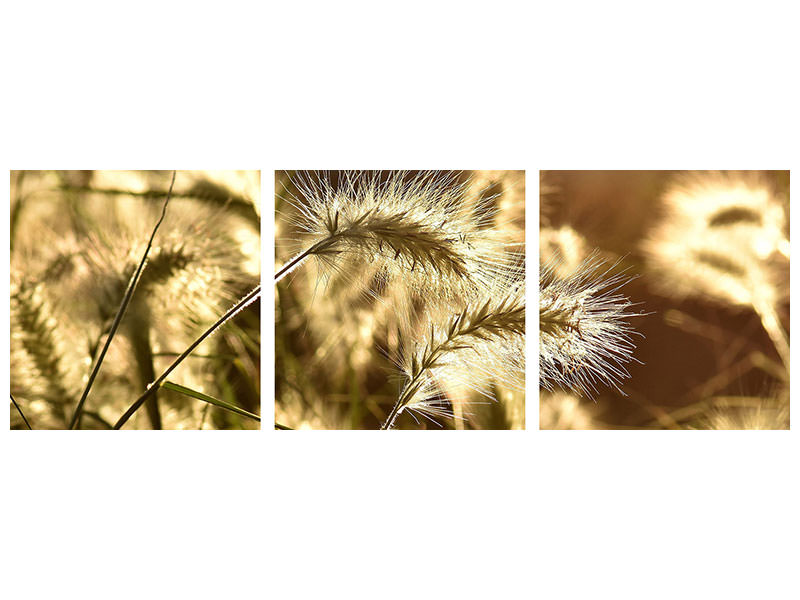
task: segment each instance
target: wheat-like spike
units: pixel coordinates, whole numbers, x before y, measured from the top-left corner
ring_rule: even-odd
[[[427,172],[411,177],[402,172],[393,172],[383,183],[377,174],[344,172],[336,186],[325,176],[316,181],[310,176],[297,175],[295,182],[302,198],[287,199],[300,215],[295,225],[306,237],[305,249],[287,262],[275,275],[276,283],[312,255],[334,270],[345,261],[363,257],[386,268],[389,272],[407,274],[415,272],[447,279],[460,280],[474,277],[477,263],[487,273],[502,257],[496,249],[480,256],[479,239],[490,237],[482,228],[484,222],[491,222],[496,209],[485,203],[478,211],[464,203],[465,184],[458,184],[454,176],[435,172]]]
[[[67,371],[62,363],[62,347],[58,338],[57,321],[43,293],[43,285],[28,281],[22,280],[12,284],[10,309],[12,318],[12,357],[18,351],[22,351],[33,372],[25,374],[26,382],[11,382],[32,389],[34,394],[50,404],[54,412],[62,422],[66,422],[66,406],[72,402],[72,395],[64,384],[68,379]],[[23,355],[16,354],[21,359]]]
[[[162,243],[154,250],[142,277],[142,288],[158,297],[160,305],[173,307],[168,313],[181,315],[181,321],[187,331],[195,330],[200,326],[213,320],[221,307],[235,300],[235,292],[250,283],[250,279],[240,268],[243,258],[230,240],[219,234],[209,239],[203,239],[193,235],[184,239],[178,231],[172,231]],[[157,322],[161,311],[156,305],[153,309]]]
[[[340,226],[338,213],[329,223],[328,236],[294,258],[276,274],[276,283],[310,255],[333,262],[343,253],[352,253],[356,256],[361,253],[401,262],[412,272],[415,268],[430,269],[436,272],[464,277],[467,271],[464,257],[457,252],[453,246],[454,239],[440,231],[427,227],[424,222],[406,213],[380,214],[375,208]]]
[[[518,291],[498,300],[490,299],[468,306],[454,316],[444,326],[431,323],[425,340],[418,344],[406,365],[407,381],[396,403],[381,429],[391,429],[398,416],[405,410],[438,417],[451,416],[446,399],[435,392],[435,379],[438,371],[462,355],[473,352],[479,361],[488,361],[492,358],[484,352],[488,344],[524,338],[525,328],[525,307],[522,294]]]
[[[635,360],[632,355],[635,348],[632,339],[633,328],[627,320],[636,314],[630,310],[633,305],[627,297],[616,292],[632,278],[624,274],[610,275],[612,267],[608,267],[595,255],[591,255],[580,266],[577,271],[564,279],[558,278],[553,264],[540,267],[540,338],[539,349],[540,371],[540,386],[552,391],[556,387],[566,388],[585,395],[596,394],[598,384],[610,386],[623,393],[618,382],[630,376],[624,365]]]

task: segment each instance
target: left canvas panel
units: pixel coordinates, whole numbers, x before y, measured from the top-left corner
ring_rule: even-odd
[[[10,172],[10,429],[260,429],[260,171],[29,171]]]

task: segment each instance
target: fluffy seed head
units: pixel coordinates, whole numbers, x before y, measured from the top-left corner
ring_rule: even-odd
[[[658,276],[651,278],[662,293],[674,297],[702,296],[729,304],[744,306],[765,304],[774,305],[782,293],[781,277],[776,275],[774,262],[769,259],[778,253],[788,257],[788,241],[785,231],[785,216],[783,207],[767,186],[754,175],[710,173],[700,173],[679,179],[665,192],[664,199],[667,215],[661,224],[653,230],[643,246],[650,268]]]
[[[524,347],[525,319],[524,286],[520,284],[502,295],[477,299],[444,322],[429,319],[426,329],[427,333],[410,348],[401,365],[407,379],[398,403],[397,415],[405,410],[429,418],[452,416],[451,406],[454,399],[445,396],[438,382],[447,381],[450,391],[460,386],[491,398],[487,383],[495,380],[511,390],[524,388]]]
[[[300,196],[287,199],[297,211],[294,225],[299,234],[298,251],[314,257],[323,263],[327,275],[338,273],[348,275],[352,265],[361,265],[359,272],[366,271],[386,283],[399,281],[414,291],[426,290],[427,294],[441,293],[451,297],[493,282],[498,272],[507,272],[514,264],[503,244],[497,240],[492,228],[498,208],[484,197],[477,201],[469,196],[467,184],[460,182],[456,174],[425,172],[412,176],[404,172],[392,172],[383,180],[378,172],[356,172],[344,171],[335,182],[328,174],[299,173],[294,181]]]
[[[229,237],[230,225],[220,215],[193,202],[174,203],[151,248],[130,311],[142,310],[148,312],[167,335],[193,337],[200,328],[213,322],[223,309],[232,303],[241,289],[248,285],[249,275],[241,269],[245,260],[237,244]],[[84,243],[89,248],[82,254],[89,271],[82,279],[79,294],[96,302],[96,310],[105,320],[115,315],[129,281],[143,254],[153,220],[140,217],[129,223],[111,219],[103,228],[90,232]],[[139,205],[138,210],[147,215],[153,214],[150,205]]]
[[[694,231],[699,236],[707,229],[721,232],[736,240],[761,260],[766,258],[773,252],[783,250],[788,242],[785,232],[786,218],[784,209],[769,187],[757,174],[708,172],[710,173],[692,173],[677,179],[664,195],[663,200],[670,214],[664,227]]]
[[[633,329],[627,319],[637,314],[631,311],[632,304],[627,297],[616,292],[632,278],[623,274],[612,275],[610,269],[595,254],[583,261],[576,272],[563,279],[559,278],[552,263],[540,267],[540,352],[540,386],[550,390],[558,387],[570,389],[580,394],[589,395],[596,393],[598,385],[611,386],[621,392],[619,381],[630,376],[624,365],[634,360],[632,354],[635,347],[632,339]]]

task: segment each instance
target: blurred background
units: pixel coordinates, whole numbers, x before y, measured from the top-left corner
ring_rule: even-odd
[[[401,390],[403,378],[396,362],[404,342],[396,314],[398,310],[391,285],[377,294],[366,294],[346,277],[333,277],[323,283],[315,261],[308,261],[276,285],[276,341],[275,426],[295,429],[378,429],[385,420]],[[463,171],[448,173],[456,184],[465,184],[464,202],[480,205],[492,204],[497,211],[489,227],[506,243],[508,255],[524,252],[525,177],[523,171]],[[441,392],[449,401],[457,418],[438,419],[445,429],[524,429],[524,392],[493,384],[491,390],[496,402],[454,387],[454,382],[439,381]],[[288,171],[277,171],[276,176],[276,271],[304,247],[297,224],[298,210],[296,204],[304,201],[295,183],[298,174],[307,179],[323,178],[336,187],[343,172],[331,171],[323,173]],[[396,429],[440,429],[422,418],[418,422],[405,412],[396,421]],[[424,298],[415,298],[410,310],[421,316],[426,310]],[[419,171],[407,171],[404,176],[411,180],[418,176]],[[378,174],[382,182],[393,172],[383,171]],[[469,402],[464,404],[457,400],[467,395]]]
[[[138,264],[161,211],[172,179],[173,171],[12,171],[10,213],[11,272],[11,393],[33,428],[66,429],[88,378],[94,357],[103,344],[129,281]],[[153,243],[140,283],[89,395],[81,428],[108,429],[146,388],[180,353],[260,280],[260,173],[256,171],[178,171],[166,216]],[[260,304],[257,300],[209,338],[171,374],[169,380],[259,415],[260,411]],[[136,429],[258,429],[258,422],[164,388],[158,391],[157,408],[140,409],[125,427]],[[11,428],[25,428],[24,422],[12,403]]]
[[[729,172],[629,171],[544,171],[540,173],[540,253],[544,261],[555,256],[566,262],[583,260],[594,248],[610,263],[619,262],[615,269],[638,277],[619,290],[647,314],[630,320],[636,331],[634,357],[643,364],[629,364],[630,377],[620,385],[626,395],[604,388],[593,398],[581,398],[567,390],[540,394],[540,427],[544,429],[684,428],[709,429],[786,429],[789,425],[789,372],[777,347],[754,308],[738,300],[735,284],[721,290],[725,279],[702,281],[688,277],[682,280],[680,268],[692,268],[681,253],[683,244],[690,244],[694,223],[715,202],[756,206],[753,213],[738,214],[741,224],[717,223],[720,236],[737,235],[727,257],[746,265],[752,293],[771,298],[778,322],[789,338],[789,171]],[[745,256],[744,248],[754,240],[762,242],[768,233],[768,251]]]

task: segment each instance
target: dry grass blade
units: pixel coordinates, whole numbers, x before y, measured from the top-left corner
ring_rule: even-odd
[[[163,388],[171,390],[202,401],[208,405],[212,405],[259,422],[261,421],[260,416],[245,410],[240,407],[190,388],[168,381],[164,381],[161,385]]]

